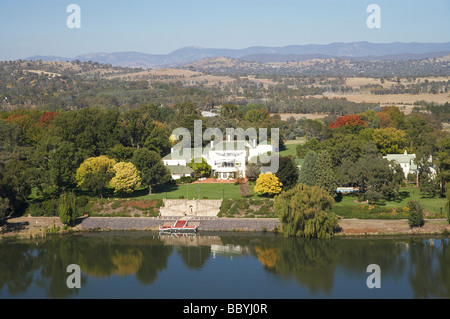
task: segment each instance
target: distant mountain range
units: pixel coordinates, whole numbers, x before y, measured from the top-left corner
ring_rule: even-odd
[[[61,61],[89,61],[125,67],[158,68],[179,67],[205,58],[224,57],[237,58],[245,61],[260,62],[280,62],[301,61],[313,59],[322,59],[338,57],[364,61],[375,60],[416,60],[437,57],[450,54],[450,42],[442,43],[404,43],[400,42],[386,43],[354,42],[350,43],[342,43],[298,45],[292,45],[281,47],[254,46],[243,49],[239,49],[188,47],[178,49],[168,54],[152,54],[136,52],[92,53],[84,54],[71,58],[52,56],[31,56],[24,60]]]

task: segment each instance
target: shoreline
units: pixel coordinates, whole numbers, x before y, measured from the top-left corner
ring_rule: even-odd
[[[5,224],[1,226],[0,238],[40,238],[52,233],[86,232],[95,231],[158,231],[161,224],[172,224],[177,218],[143,217],[87,217],[78,219],[77,225],[66,230],[62,230],[63,226],[58,217],[17,217],[8,219]],[[340,232],[335,233],[335,237],[350,237],[388,235],[442,235],[445,231],[450,232],[450,225],[446,219],[425,219],[424,227],[410,228],[406,219],[385,220],[375,219],[339,219]],[[209,218],[192,218],[189,223],[199,226],[199,232],[218,231],[257,232],[273,232],[275,227],[280,226],[278,218],[224,218],[211,217]]]

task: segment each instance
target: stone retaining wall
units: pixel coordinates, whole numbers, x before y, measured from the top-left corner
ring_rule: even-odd
[[[82,220],[79,226],[83,230],[158,230],[160,225],[175,222],[176,218],[172,220],[168,218],[142,217],[89,217]],[[200,217],[190,219],[191,224],[199,224],[199,231],[231,231],[235,230],[252,231],[261,231],[263,230],[272,231],[275,227],[280,225],[279,219],[273,218],[216,218]]]
[[[211,200],[205,199],[201,200],[171,199],[163,199],[163,205],[159,209],[161,216],[171,216],[175,217],[184,216],[215,216],[219,213],[222,202],[222,200]]]

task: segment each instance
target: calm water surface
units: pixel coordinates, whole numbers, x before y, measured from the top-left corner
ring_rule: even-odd
[[[272,299],[329,298],[450,298],[450,248],[449,239],[436,238],[352,239],[336,238],[332,240],[311,240],[284,238],[280,235],[257,233],[204,233],[191,236],[160,235],[153,232],[109,232],[55,236],[33,241],[6,240],[0,241],[0,298],[180,298],[268,298]],[[69,274],[66,269],[69,264],[78,264],[81,270],[81,288],[68,289],[66,283]],[[366,270],[369,264],[378,264],[381,270],[381,288],[369,289],[365,283],[370,274]]]

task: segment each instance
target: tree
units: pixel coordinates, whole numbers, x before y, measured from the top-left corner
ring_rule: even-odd
[[[259,176],[261,167],[261,165],[257,163],[249,163],[246,168],[246,175],[249,181],[256,181]]]
[[[376,129],[380,127],[380,118],[378,114],[373,110],[369,109],[362,113],[358,114],[359,115],[360,115],[362,120],[367,123],[368,127]]]
[[[375,129],[372,134],[372,140],[376,145],[382,155],[402,153],[404,148],[406,145],[406,134],[404,131],[391,127],[380,129]]]
[[[266,172],[268,173],[261,173],[258,178],[255,185],[254,190],[257,193],[263,194],[267,194],[270,196],[272,196],[281,192],[283,184],[279,181],[278,177],[270,172]]]
[[[440,185],[440,191],[442,196],[445,196],[445,191],[446,185],[448,185],[450,181],[450,137],[448,137],[438,141],[437,146],[438,148],[436,154],[438,173],[437,177],[438,177]]]
[[[141,185],[141,179],[139,171],[136,169],[135,165],[129,162],[119,162],[114,165],[113,170],[115,172],[115,176],[110,181],[109,185],[115,189],[115,192],[122,193],[130,193],[132,192]]]
[[[250,189],[248,184],[246,183],[241,183],[240,186],[240,195],[245,198],[249,196],[250,194]]]
[[[221,109],[221,116],[228,118],[232,118],[236,116],[237,110],[237,106],[232,104],[224,104]]]
[[[56,186],[58,193],[61,189],[63,190],[70,186],[74,184],[75,180],[75,176],[74,172],[78,166],[80,158],[79,154],[72,143],[66,141],[62,141],[56,145],[54,149],[50,150],[48,154],[48,163],[49,175],[51,182]]]
[[[279,168],[275,175],[278,177],[283,186],[283,190],[287,190],[293,187],[297,184],[298,180],[299,174],[297,166],[292,158],[293,157],[279,157]]]
[[[394,165],[394,163],[390,163],[379,155],[378,156],[368,155],[363,155],[354,165],[348,166],[349,171],[348,174],[354,178],[354,182],[356,182],[359,187],[359,194],[365,199],[374,202],[383,198],[395,197],[397,193],[399,185],[398,184],[399,180],[398,176],[402,174],[402,170],[397,168],[400,165]]]
[[[360,136],[355,134],[351,134],[335,133],[332,138],[327,139],[321,143],[322,145],[320,149],[327,150],[331,158],[334,167],[339,167],[342,163],[345,158],[354,162],[355,162],[362,156],[364,147],[368,142],[363,140]]]
[[[76,196],[72,193],[63,193],[60,198],[59,200],[58,207],[58,212],[60,219],[61,223],[65,225],[73,225],[74,222],[78,216],[77,217],[77,213]]]
[[[149,131],[148,135],[145,140],[144,145],[146,147],[150,150],[156,151],[158,153],[163,156],[169,153],[171,145],[169,138],[169,132],[167,127],[163,124],[159,122],[154,121],[151,126],[153,127]]]
[[[114,175],[114,170],[113,168],[116,163],[115,159],[111,159],[104,155],[97,157],[92,157],[85,160],[76,171],[76,179],[78,187],[84,188],[92,190],[95,194],[99,194],[102,199],[103,196],[103,188],[107,186]]]
[[[135,149],[131,161],[136,167],[140,172],[141,179],[143,184],[148,186],[150,195],[152,192],[152,186],[165,184],[171,180],[171,176],[170,172],[163,162],[159,154],[146,148]]]
[[[279,219],[282,225],[282,231],[285,237],[291,237],[296,236],[310,238],[328,238],[333,237],[334,233],[338,227],[338,221],[337,217],[331,210],[335,200],[324,190],[317,186],[310,186],[300,183],[290,190],[283,192],[275,197],[274,202],[274,211],[279,214]]]
[[[190,163],[187,165],[190,167],[195,171],[195,174],[197,178],[204,177],[210,177],[211,173],[211,167],[206,161],[204,158],[201,158],[201,163],[197,163],[196,164],[195,159],[192,159]]]
[[[133,155],[134,150],[132,147],[128,147],[124,146],[121,144],[117,144],[113,147],[109,148],[107,152],[107,156],[114,159],[119,162],[122,161],[128,161]]]
[[[362,129],[369,126],[361,119],[362,118],[358,115],[354,114],[355,115],[347,115],[339,117],[336,121],[337,122],[332,122],[329,124],[329,128],[334,129],[338,129],[345,132],[350,134],[359,132]]]
[[[301,125],[301,126],[305,132],[306,136],[311,139],[313,138],[319,141],[321,141],[329,137],[330,135],[330,128],[325,125],[321,122],[317,120],[306,119]]]
[[[446,205],[447,217],[447,218],[450,225],[450,183],[447,183],[445,187],[445,194],[447,201]]]
[[[335,174],[333,170],[332,160],[327,151],[321,151],[318,155],[315,167],[316,173],[316,185],[320,187],[326,191],[330,196],[334,196],[336,193],[337,183],[337,179]]]
[[[424,225],[423,210],[422,206],[420,205],[419,201],[415,200],[409,200],[407,206],[409,208],[409,212],[408,221],[410,228],[417,227],[421,227]]]
[[[296,152],[298,157],[300,158],[304,158],[309,150],[312,150],[317,152],[320,146],[319,141],[314,138],[309,139],[306,143],[297,145],[296,148]]]
[[[26,161],[14,158],[6,162],[3,169],[0,161],[0,209],[4,215],[0,215],[0,219],[16,213],[20,213],[26,206],[26,202],[28,197],[31,193],[32,182],[30,177],[31,173],[31,169]]]
[[[244,118],[245,120],[250,122],[255,123],[261,122],[268,119],[269,118],[269,114],[267,110],[268,109],[262,108],[258,110],[256,109],[252,109],[248,111],[247,112]]]
[[[396,106],[387,106],[382,109],[380,113],[389,115],[389,117],[394,127],[398,129],[402,129],[406,128],[405,117],[404,112],[400,111],[400,109]]]
[[[309,150],[305,157],[305,160],[300,169],[298,182],[310,186],[316,185],[316,178],[317,172],[316,168],[317,158],[317,154],[314,150]]]

